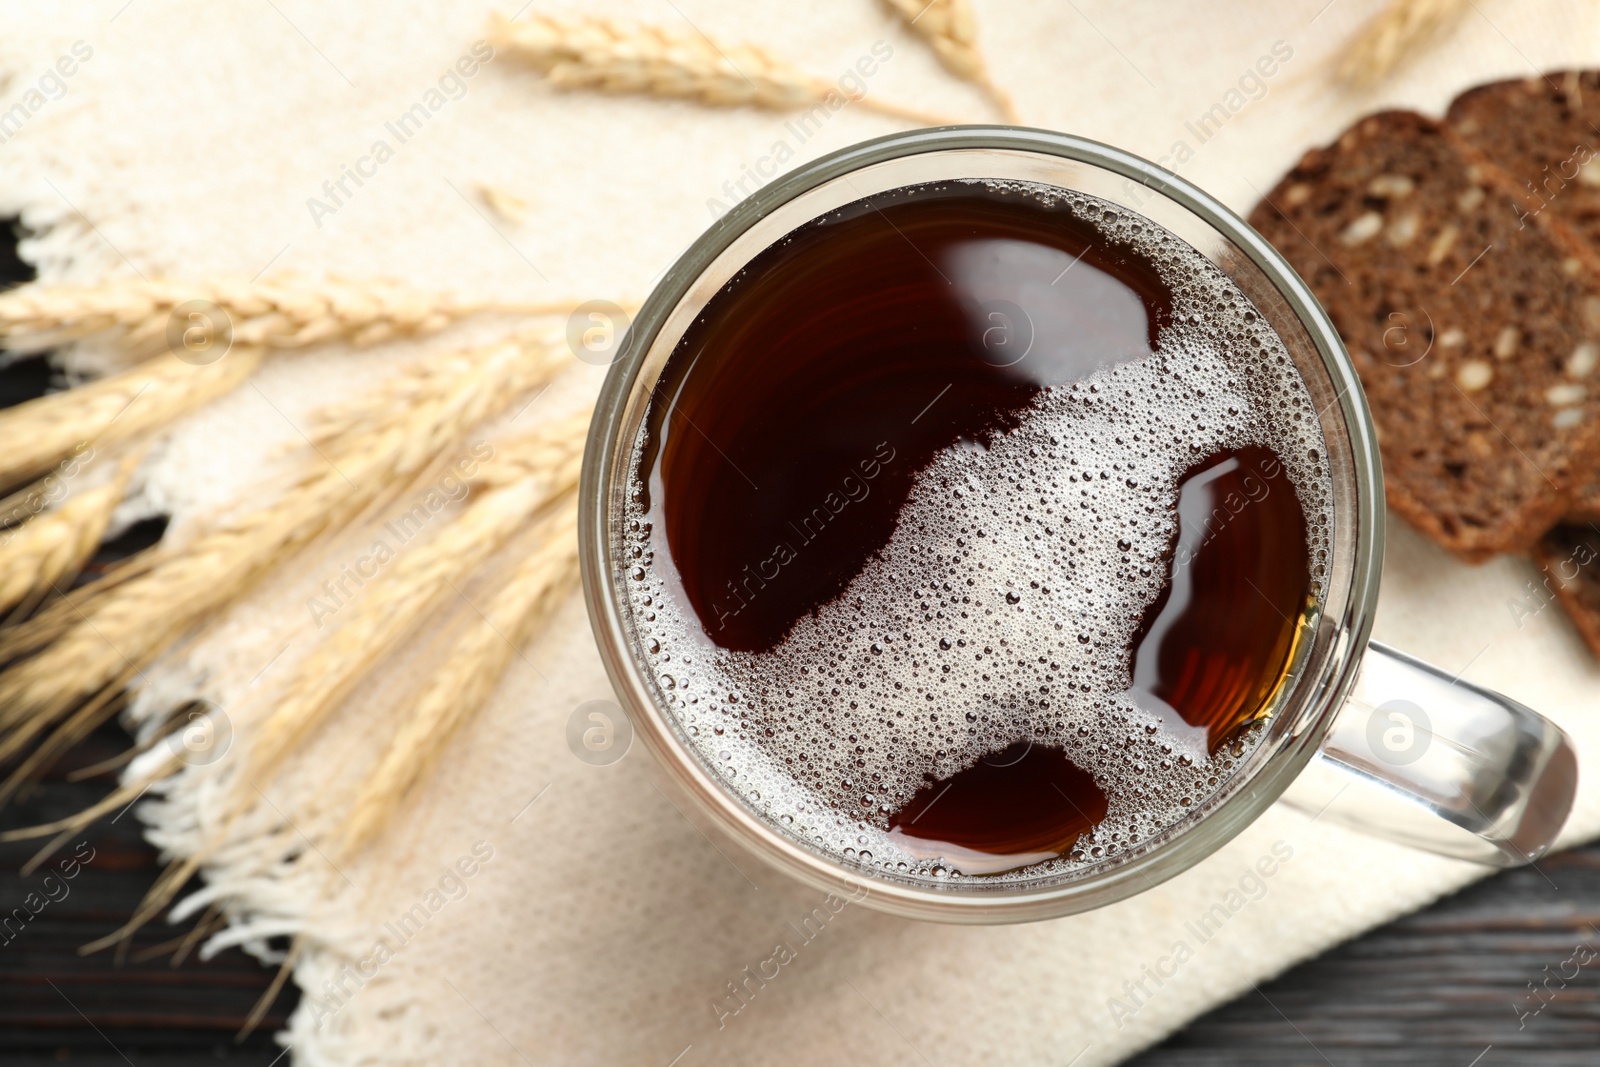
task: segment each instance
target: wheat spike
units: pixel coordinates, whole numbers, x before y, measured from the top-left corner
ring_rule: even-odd
[[[260,348],[238,348],[207,365],[194,365],[167,353],[130,369],[72,389],[46,395],[0,411],[0,437],[7,445],[0,457],[0,484],[13,484],[42,474],[86,443],[102,449],[168,424],[183,414],[235,389],[258,367],[263,354]]]
[[[890,8],[913,31],[927,41],[947,70],[981,88],[997,105],[1008,123],[1022,122],[1010,95],[993,81],[983,56],[977,45],[976,20],[969,0],[886,0]]]
[[[433,767],[448,740],[488,699],[512,659],[577,578],[576,510],[568,505],[542,527],[536,539],[541,543],[511,574],[467,632],[453,644],[443,666],[428,681],[415,700],[380,763],[363,784],[344,832],[344,848],[356,851],[378,834],[406,795]]]
[[[399,336],[428,335],[470,315],[489,313],[528,315],[567,313],[572,303],[503,303],[425,292],[391,280],[306,279],[285,275],[260,282],[117,279],[90,286],[30,283],[0,294],[0,344],[15,350],[36,350],[103,332],[121,329],[128,345],[136,349],[166,346],[171,333],[183,344],[191,328],[200,331],[197,343],[206,344],[224,327],[231,329],[232,344],[291,348],[340,339],[367,346]],[[201,318],[173,323],[175,309],[196,300],[222,311],[221,321],[207,308],[195,309]]]
[[[100,543],[114,511],[121,500],[139,457],[136,453],[124,459],[115,476],[105,484],[80,493],[53,510],[34,517],[0,535],[0,614],[26,615],[40,601],[73,579]]]
[[[278,500],[253,512],[224,520],[177,552],[165,554],[125,580],[98,582],[11,631],[0,656],[38,647],[34,628],[53,637],[48,645],[0,673],[0,764],[15,757],[75,708],[81,709],[30,755],[0,788],[0,803],[68,743],[103,719],[113,694],[174,641],[253,586],[276,563],[322,533],[347,523],[395,483],[407,483],[477,422],[504,409],[519,395],[549,379],[569,358],[563,343],[545,340],[508,342],[429,361],[386,382],[362,403],[342,408],[338,418],[311,436],[316,453],[307,455],[298,476]]]
[[[233,348],[219,358],[203,362],[168,352],[129,370],[0,412],[0,440],[17,443],[0,456],[0,486],[42,474],[85,441],[105,446],[160,427],[237,386],[257,367],[266,348],[297,347],[339,338],[366,345],[399,336],[431,333],[469,314],[496,312],[535,315],[567,312],[568,304],[502,304],[428,295],[395,283],[327,281],[311,284],[292,279],[265,283],[118,281],[94,287],[28,285],[0,294],[0,346],[35,347],[117,328],[124,329],[128,343],[139,349],[164,336],[174,309],[189,300],[207,300],[223,310],[231,324]],[[220,339],[214,332],[206,332],[207,345]]]
[[[1389,4],[1362,27],[1346,46],[1346,53],[1337,68],[1337,76],[1347,84],[1359,88],[1371,87],[1391,73],[1411,50],[1425,43],[1463,15],[1471,6],[1470,0],[1390,0]]]
[[[350,607],[351,615],[294,669],[271,713],[253,735],[247,780],[265,780],[277,769],[283,758],[324,720],[370,672],[382,655],[409,636],[426,614],[459,589],[488,558],[555,498],[576,486],[587,416],[582,421],[566,420],[501,447],[485,467],[495,475],[480,481],[485,487],[456,519],[429,542],[403,551],[377,579],[369,580]]]
[[[793,110],[821,104],[835,94],[870,110],[922,125],[946,125],[952,120],[877,100],[862,93],[848,98],[837,86],[816,77],[752,44],[716,42],[696,32],[681,33],[648,24],[584,16],[555,16],[531,12],[514,21],[499,14],[491,16],[490,39],[536,67],[558,88],[682,98],[713,106],[749,106],[777,110]]]

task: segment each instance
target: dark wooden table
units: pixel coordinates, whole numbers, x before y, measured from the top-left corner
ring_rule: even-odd
[[[143,840],[136,815],[125,811],[108,815],[29,878],[17,873],[39,845],[0,844],[0,1063],[74,1063],[145,1067],[230,1061],[242,1064],[271,1064],[280,1052],[271,1035],[282,1026],[298,998],[288,990],[279,996],[259,1031],[238,1045],[233,1040],[274,973],[236,949],[202,963],[192,954],[178,967],[170,965],[171,951],[142,957],[186,931],[159,921],[141,930],[120,962],[112,951],[82,956],[78,948],[124,924],[161,869],[156,851]],[[127,746],[127,736],[114,724],[103,728],[69,755],[30,796],[0,813],[0,829],[36,824],[73,814],[106,795],[114,785],[109,775],[77,782],[66,780],[71,772],[111,757]],[[73,855],[88,856],[93,855],[67,880],[60,861]],[[23,922],[14,912],[28,913],[30,892],[38,912]]]
[[[1508,871],[1323,955],[1197,1020],[1163,1044],[1130,1062],[1138,1067],[1399,1067],[1594,1067],[1600,1063],[1600,897],[1600,844],[1545,858],[1535,869]],[[1537,1000],[1528,985],[1550,982]],[[1578,945],[1589,945],[1591,952],[1573,957]]]
[[[1574,974],[1573,948],[1583,943],[1600,949],[1600,850],[1600,845],[1549,858],[1535,870],[1506,872],[1421,912],[1349,943],[1214,1011],[1132,1062],[1140,1067],[1593,1067],[1600,1064],[1600,955]],[[64,1063],[133,1067],[210,1063],[273,1064],[282,1053],[272,1040],[298,999],[291,983],[277,998],[259,1030],[239,1043],[234,1038],[274,973],[235,949],[203,963],[192,953],[177,967],[155,949],[184,931],[158,923],[137,935],[125,960],[108,952],[82,957],[77,948],[115,929],[130,915],[161,868],[132,813],[108,815],[82,837],[93,858],[33,917],[0,947],[0,1063]],[[110,776],[71,782],[69,772],[98,763],[126,746],[118,727],[109,724],[73,752],[30,796],[0,813],[0,830],[55,819],[86,808],[111,790]],[[21,845],[0,845],[0,922],[43,886],[43,871],[26,879],[16,873],[34,850]],[[41,359],[0,370],[0,407],[43,392],[51,375]],[[29,279],[0,220],[0,285]],[[144,524],[104,553],[116,557],[160,535],[160,522]],[[1550,977],[1549,1003],[1533,1016],[1518,1018],[1539,1005],[1528,988]]]

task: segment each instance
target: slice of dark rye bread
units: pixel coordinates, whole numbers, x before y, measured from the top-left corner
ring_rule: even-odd
[[[1389,504],[1401,516],[1449,550],[1473,562],[1500,552],[1527,551],[1566,511],[1574,483],[1600,460],[1600,378],[1600,254],[1550,213],[1535,214],[1519,185],[1441,123],[1414,113],[1390,110],[1360,120],[1329,147],[1311,150],[1250,215],[1250,222],[1279,249],[1315,291],[1349,348],[1377,423]]]
[[[1600,248],[1600,127],[1600,71],[1568,70],[1533,77],[1489,83],[1463,92],[1451,104],[1446,119],[1452,130],[1486,154],[1533,198],[1532,211],[1555,213],[1589,241]]]
[[[1534,198],[1536,212],[1550,211],[1600,249],[1600,71],[1563,70],[1538,76],[1490,83],[1461,93],[1451,105],[1446,120],[1454,131],[1485,153]],[[1576,488],[1568,519],[1600,520],[1600,470],[1593,470]]]
[[[1591,650],[1600,657],[1600,532],[1594,524],[1564,523],[1549,531],[1539,542],[1534,554],[1544,573],[1543,590],[1535,590],[1534,596],[1543,602],[1551,592],[1558,599]],[[1536,605],[1525,610],[1537,610]]]

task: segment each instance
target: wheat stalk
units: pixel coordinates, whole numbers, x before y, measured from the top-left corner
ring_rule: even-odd
[[[514,22],[499,13],[491,16],[490,39],[539,69],[558,88],[683,98],[713,106],[749,106],[775,110],[794,110],[825,103],[835,96],[871,110],[922,125],[944,125],[952,120],[877,100],[861,92],[853,96],[752,44],[717,42],[698,33],[681,33],[648,24],[585,16],[553,16],[531,11]]]
[[[489,463],[495,477],[482,479],[486,489],[474,497],[461,515],[430,541],[401,553],[379,580],[369,581],[351,607],[352,615],[297,666],[275,702],[274,710],[254,733],[245,779],[258,782],[273,775],[284,757],[312,731],[366,678],[379,658],[410,635],[425,616],[469,580],[470,576],[537,512],[576,484],[587,417],[581,423],[567,420],[501,448]]]
[[[1410,50],[1424,43],[1462,16],[1471,6],[1470,0],[1390,0],[1389,5],[1368,21],[1350,41],[1335,73],[1343,81],[1357,88],[1370,87],[1391,73]]]
[[[520,563],[482,611],[481,620],[452,645],[442,667],[430,677],[407,713],[380,763],[363,784],[345,829],[344,848],[355,852],[377,835],[412,788],[431,770],[452,734],[486,702],[513,658],[570,587],[577,575],[576,509],[568,505],[538,531],[539,546]]]
[[[890,8],[912,30],[927,41],[947,70],[981,88],[997,105],[1008,122],[1021,123],[1011,97],[993,81],[982,53],[978,48],[976,20],[969,0],[886,0]]]
[[[257,347],[234,349],[215,362],[197,366],[168,353],[129,369],[72,389],[46,395],[0,411],[0,439],[7,443],[0,455],[0,484],[12,484],[44,473],[86,443],[105,448],[157,428],[237,387],[258,367],[264,353]]]
[[[0,294],[0,345],[17,350],[37,350],[106,331],[121,330],[129,347],[140,348],[174,339],[184,345],[193,331],[197,347],[206,348],[228,330],[233,344],[291,348],[340,339],[365,346],[398,337],[430,334],[470,315],[489,313],[528,315],[567,313],[570,303],[514,303],[471,300],[451,295],[425,292],[391,280],[306,279],[286,274],[263,282],[115,279],[91,286],[31,283]],[[173,313],[191,302],[200,302],[181,316]]]
[[[546,341],[514,341],[433,360],[395,376],[359,405],[343,409],[333,431],[312,434],[313,449],[285,493],[273,504],[222,522],[178,551],[164,554],[125,580],[98,583],[60,602],[0,640],[0,659],[38,647],[40,631],[53,639],[30,657],[18,660],[0,674],[0,764],[15,757],[75,708],[81,708],[0,785],[0,803],[58,752],[105,717],[113,694],[177,639],[252,587],[274,564],[324,532],[349,522],[395,483],[410,481],[475,423],[502,410],[519,395],[549,379],[566,361],[564,345]]]
[[[190,300],[210,300],[230,323],[232,348],[219,358],[203,359],[222,338],[211,315],[200,329],[205,338],[190,359],[173,351],[118,374],[0,411],[0,439],[16,444],[0,455],[0,486],[42,474],[86,441],[105,446],[157,428],[237,387],[258,366],[265,348],[301,346],[341,338],[360,344],[432,332],[466,315],[490,312],[529,314],[565,313],[567,304],[505,304],[432,296],[389,282],[352,282],[186,283],[134,280],[87,287],[29,285],[0,294],[0,345],[31,347],[121,327],[130,345],[139,346],[164,333],[175,309]]]
[[[37,603],[75,577],[100,543],[114,511],[121,500],[140,455],[136,453],[124,458],[115,476],[105,484],[80,493],[53,510],[33,517],[0,535],[0,616],[10,611],[14,617],[27,614]]]
[[[270,775],[301,739],[310,734],[371,670],[383,653],[410,635],[426,614],[467,579],[471,572],[541,509],[574,489],[582,459],[584,414],[504,443],[478,483],[484,489],[466,511],[434,540],[395,560],[394,570],[356,604],[356,613],[297,667],[253,741],[239,780],[243,785],[234,808],[222,812],[212,840],[168,869],[153,885],[128,923],[87,948],[94,949],[122,941],[166,906],[220,844],[220,839],[252,805],[260,782]],[[573,540],[560,528],[558,518],[545,526],[557,540]],[[498,595],[491,610],[501,611]],[[524,605],[531,613],[538,603]],[[458,720],[470,711],[458,710]]]

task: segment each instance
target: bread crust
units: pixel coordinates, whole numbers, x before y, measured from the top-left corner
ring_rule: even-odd
[[[1463,92],[1452,103],[1445,119],[1454,132],[1477,147],[1523,187],[1538,203],[1540,212],[1551,211],[1594,247],[1600,248],[1600,71],[1568,70],[1549,71],[1543,75],[1488,83]],[[1600,469],[1592,469],[1578,481],[1566,519],[1584,522],[1600,520]]]

